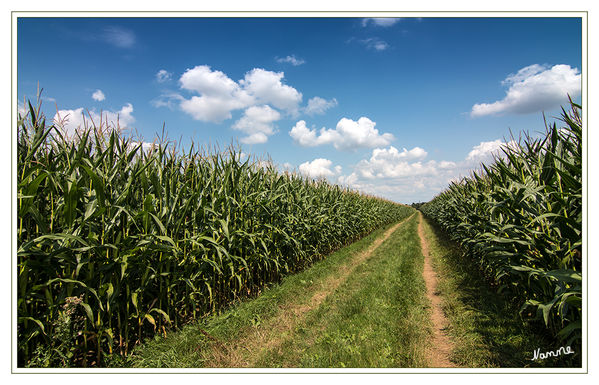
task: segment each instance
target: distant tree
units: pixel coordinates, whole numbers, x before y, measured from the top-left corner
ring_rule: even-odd
[[[411,204],[411,208],[412,207],[416,209],[418,209],[427,202],[415,202]]]

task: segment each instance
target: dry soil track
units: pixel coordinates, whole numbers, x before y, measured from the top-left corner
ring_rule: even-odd
[[[448,321],[443,312],[441,299],[437,287],[437,275],[433,268],[429,251],[429,247],[424,233],[423,224],[423,218],[421,213],[418,213],[419,219],[418,233],[420,238],[422,251],[424,258],[423,278],[424,278],[428,298],[431,303],[431,319],[433,326],[433,339],[427,351],[427,355],[430,367],[437,368],[447,368],[455,366],[449,359],[452,349],[452,344],[445,330],[448,325]]]

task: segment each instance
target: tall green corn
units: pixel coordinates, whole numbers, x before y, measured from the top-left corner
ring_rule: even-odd
[[[515,146],[504,146],[504,157],[497,157],[492,165],[483,165],[482,171],[450,185],[448,189],[420,208],[423,213],[432,218],[451,234],[452,238],[460,242],[469,256],[477,260],[491,282],[522,305],[521,314],[527,318],[532,316],[542,321],[549,331],[569,344],[581,342],[582,283],[582,132],[581,107],[571,102],[571,111],[562,110],[563,127],[546,126],[546,135],[540,139],[526,138]]]
[[[19,118],[17,139],[18,205],[17,225],[18,295],[18,365],[81,366],[102,365],[105,353],[117,352],[126,356],[140,340],[223,308],[239,298],[255,295],[268,284],[308,266],[332,251],[383,225],[407,217],[413,209],[321,181],[306,179],[294,174],[281,174],[271,165],[263,167],[249,159],[243,160],[233,148],[221,153],[190,149],[183,153],[162,142],[148,149],[104,125],[83,130],[72,139],[63,138],[60,130],[47,126],[38,109],[30,105],[27,115]]]

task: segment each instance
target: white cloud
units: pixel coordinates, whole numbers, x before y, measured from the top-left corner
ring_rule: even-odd
[[[310,147],[311,146],[316,146],[324,143],[319,143],[315,129],[314,131],[306,127],[306,122],[303,120],[299,120],[296,124],[291,130],[289,134],[296,142],[302,146]],[[321,132],[325,131],[325,128],[321,128]]]
[[[472,170],[479,167],[480,163],[490,164],[495,156],[503,154],[501,150],[502,146],[516,146],[513,140],[507,143],[499,140],[483,142],[473,147],[463,161],[457,162],[443,160],[439,161],[432,160],[424,161],[428,154],[423,148],[415,147],[410,150],[404,148],[401,152],[393,146],[373,149],[371,157],[360,161],[354,168],[355,178],[368,179],[398,179],[405,178],[409,184],[414,177],[441,177],[448,180],[459,175],[467,175]]]
[[[270,104],[277,108],[285,110],[291,113],[297,113],[299,106],[302,100],[302,94],[294,88],[281,83],[285,73],[268,71],[260,68],[255,68],[246,74],[244,79],[239,82],[246,92],[247,92],[257,99],[257,103],[264,104]]]
[[[216,97],[202,96],[194,96],[190,99],[186,99],[181,102],[180,106],[183,111],[190,115],[193,119],[209,122],[219,123],[232,117],[231,111],[244,107],[245,106],[235,99],[221,99]]]
[[[365,193],[408,204],[412,202],[429,200],[437,193],[444,189],[449,184],[450,179],[443,174],[431,176],[422,175],[422,176],[417,175],[404,178],[381,178],[368,180],[360,177],[354,172],[346,176],[341,176],[337,179],[337,183]]]
[[[471,116],[476,117],[491,115],[499,115],[507,113],[520,114],[534,113],[552,109],[568,102],[567,97],[568,93],[573,99],[581,94],[581,75],[579,70],[563,64],[554,66],[550,68],[536,64],[532,65],[521,69],[517,73],[508,75],[502,84],[510,87],[503,99],[492,103],[484,103],[476,104],[472,107]]]
[[[97,101],[101,101],[105,100],[105,96],[103,92],[99,89],[92,94],[92,98]]]
[[[292,172],[294,171],[294,167],[291,163],[287,162],[286,162],[279,166],[279,170],[282,172]]]
[[[465,160],[473,164],[488,163],[492,162],[495,156],[504,156],[504,151],[503,153],[502,148],[507,146],[515,148],[517,145],[515,141],[505,142],[499,139],[492,141],[482,142],[478,145],[474,146],[467,156]]]
[[[159,147],[158,143],[154,142],[136,141],[131,141],[128,147],[130,151],[131,151],[137,147],[141,144],[141,148],[140,149],[142,153],[148,154]]]
[[[367,47],[365,48],[372,49],[378,51],[383,51],[390,47],[388,43],[378,38],[374,37],[372,38],[368,38],[359,40],[357,41],[362,44]]]
[[[181,109],[197,120],[219,123],[232,117],[232,111],[259,105],[268,105],[285,111],[291,114],[297,114],[302,98],[302,94],[292,87],[282,83],[284,72],[274,72],[256,68],[246,73],[244,78],[238,82],[234,81],[221,71],[213,70],[208,66],[202,65],[186,70],[180,79],[181,88],[199,94],[187,99],[177,94],[159,98],[154,102],[155,106],[169,105],[174,100],[179,100]],[[260,134],[255,140],[265,139]]]
[[[213,97],[227,98],[233,96],[240,91],[239,85],[222,72],[217,70],[212,70],[208,65],[199,65],[184,72],[180,79],[181,88],[208,96]]]
[[[150,102],[153,106],[158,108],[161,107],[166,107],[172,110],[177,106],[175,105],[180,105],[185,99],[183,96],[175,92],[165,92]]]
[[[356,166],[355,171],[360,176],[367,179],[382,178],[394,178],[409,177],[423,175],[431,175],[437,173],[437,162],[432,160],[425,163],[421,162],[427,155],[426,151],[418,147],[408,150],[404,148],[402,152],[398,151],[395,147],[391,146],[387,149],[377,148],[373,150],[370,159],[360,161]]]
[[[496,153],[501,150],[500,149],[504,142],[498,139],[494,141],[482,142],[478,145],[474,146],[472,150],[471,150],[465,160],[476,160],[486,158],[491,154]]]
[[[385,27],[389,27],[395,24],[401,20],[401,18],[366,18],[362,19],[362,26],[365,27],[370,24],[372,24],[376,26]]]
[[[103,127],[111,127],[123,129],[131,128],[131,126],[135,121],[133,114],[133,108],[132,104],[128,103],[117,112],[109,111],[102,111],[101,115],[94,111],[84,111],[83,107],[72,110],[59,110],[55,115],[53,120],[57,127],[67,136],[72,137],[79,128],[92,127],[94,124],[99,127],[101,123]]]
[[[267,170],[267,169],[276,168],[276,166],[271,160],[267,160],[259,159],[254,161],[253,166]]]
[[[298,58],[295,57],[295,55],[291,55],[283,58],[277,58],[277,62],[282,63],[289,63],[293,65],[293,66],[297,66],[301,65],[305,63],[305,60]]]
[[[308,100],[308,105],[304,108],[304,112],[309,115],[321,115],[325,113],[329,109],[334,107],[338,105],[338,103],[336,99],[327,100],[323,98],[317,96]]]
[[[446,170],[453,169],[457,167],[457,165],[455,162],[449,161],[443,161],[445,160],[438,162],[438,168],[442,170]]]
[[[202,65],[186,70],[180,79],[181,88],[201,94],[198,96],[193,96],[189,99],[182,100],[180,105],[183,111],[187,113],[197,120],[219,123],[232,117],[231,111],[244,108],[253,103],[253,98],[244,91],[236,82],[232,80],[220,71],[212,71],[209,66]]]
[[[263,143],[267,142],[269,136],[274,133],[273,123],[281,118],[280,113],[267,105],[262,106],[252,106],[246,109],[243,116],[231,127],[235,129],[239,130],[248,135],[240,140],[242,143],[249,144]]]
[[[395,147],[391,146],[387,149],[383,149],[377,148],[372,151],[372,159],[396,160],[418,160],[426,158],[428,154],[425,150],[419,147],[415,147],[410,150],[403,148],[402,152],[399,152]]]
[[[476,144],[461,161],[433,160],[426,160],[427,152],[419,147],[408,149],[399,150],[392,146],[373,149],[370,158],[359,161],[347,175],[338,175],[337,183],[371,194],[382,196],[400,202],[408,203],[416,201],[428,200],[448,186],[451,181],[457,181],[479,168],[481,163],[492,164],[494,154],[501,156],[501,146],[516,146],[515,141],[505,142],[498,140]]]
[[[337,182],[339,184],[343,186],[347,186],[357,188],[356,186],[359,186],[358,182],[359,178],[357,174],[353,172],[349,175],[342,175],[338,177]]]
[[[318,158],[310,162],[307,162],[300,164],[299,169],[300,173],[313,178],[332,177],[341,173],[342,169],[341,166],[338,165],[332,168],[332,161],[327,159],[322,158]]]
[[[159,146],[155,143],[146,142],[142,142],[142,150],[145,152],[149,152],[149,151],[154,149],[158,147]]]
[[[121,128],[130,128],[130,126],[135,120],[132,115],[133,111],[133,107],[131,103],[127,103],[127,105],[123,106],[120,111],[116,113],[110,112],[105,112],[105,117],[107,117],[109,122],[115,122],[119,119]]]
[[[163,83],[170,80],[173,74],[163,69],[160,69],[156,74],[156,79],[159,83]]]
[[[375,127],[376,123],[365,117],[361,117],[357,122],[343,117],[337,124],[336,129],[331,129],[321,128],[319,136],[315,129],[308,129],[304,120],[299,120],[289,133],[289,134],[299,145],[309,147],[328,144],[332,144],[337,150],[352,150],[358,148],[369,148],[388,145],[394,139],[393,135],[389,133],[379,134],[379,132]]]
[[[509,74],[506,79],[502,81],[502,85],[510,85],[522,82],[531,77],[546,70],[546,67],[538,64],[534,64],[521,69],[515,74]]]
[[[428,155],[426,151],[418,146],[410,150],[404,148],[401,152],[396,148],[391,146],[388,148],[377,148],[373,150],[370,159],[360,161],[356,166],[355,170],[361,177],[369,179],[378,178],[395,178],[422,175],[426,175],[435,174],[438,165],[435,161],[431,161],[424,163],[421,161]],[[448,167],[448,164],[444,164],[443,167]]]
[[[135,44],[136,40],[135,34],[131,31],[127,29],[121,27],[115,26],[109,26],[104,28],[102,32],[101,38],[105,41],[120,48],[130,48]]]

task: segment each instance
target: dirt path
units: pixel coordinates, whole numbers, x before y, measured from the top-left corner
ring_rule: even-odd
[[[437,290],[437,276],[432,266],[428,244],[424,234],[422,213],[418,212],[419,220],[418,233],[420,238],[422,251],[424,258],[423,278],[425,282],[428,298],[431,303],[431,320],[433,324],[433,339],[431,342],[430,347],[426,352],[430,367],[440,368],[457,367],[449,359],[453,346],[445,330],[448,325],[448,321],[442,310],[441,303],[441,299]]]
[[[293,331],[305,318],[308,312],[319,307],[325,299],[343,283],[356,267],[365,262],[382,243],[405,222],[412,218],[413,215],[391,227],[381,236],[375,240],[365,251],[356,254],[339,268],[329,275],[313,294],[308,302],[303,304],[291,303],[281,307],[276,317],[257,328],[251,328],[242,333],[245,336],[230,344],[215,343],[209,351],[208,361],[212,367],[253,367],[261,352],[278,348],[286,340]]]

